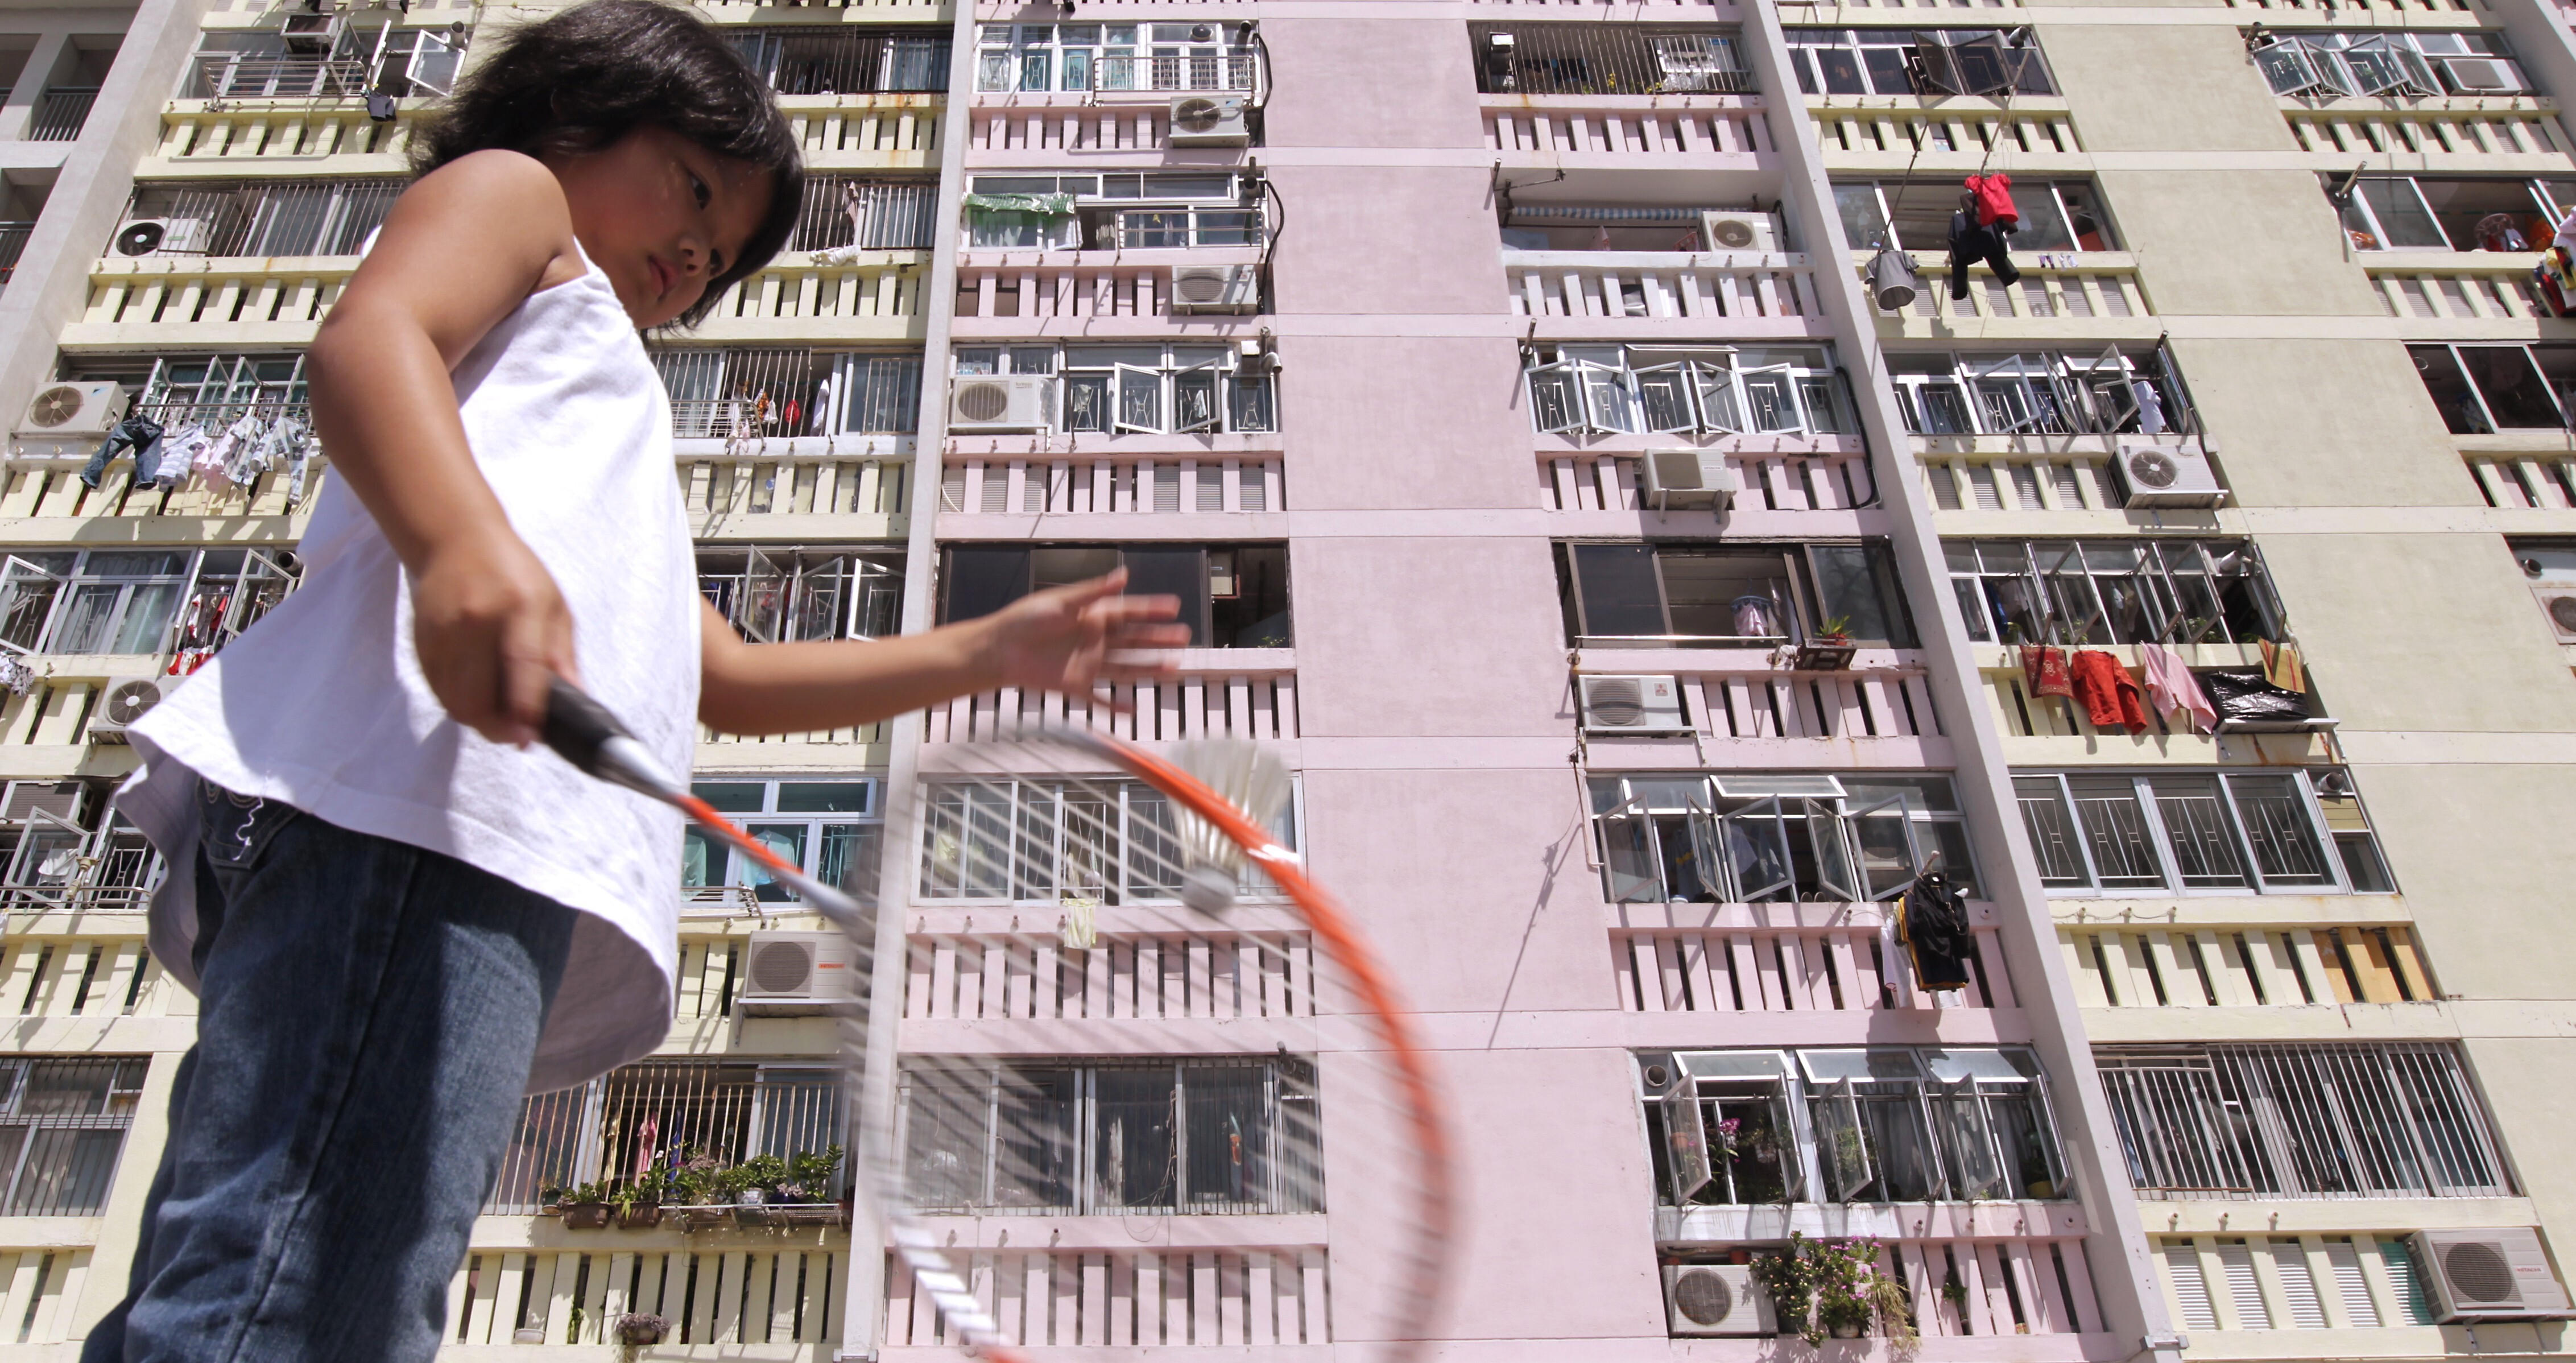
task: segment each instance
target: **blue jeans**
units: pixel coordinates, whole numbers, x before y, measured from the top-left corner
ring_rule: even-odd
[[[517,1119],[533,1053],[573,939],[575,911],[443,855],[335,827],[311,815],[201,784],[203,835],[196,865],[201,995],[198,1042],[180,1063],[170,1104],[168,1140],[149,1192],[127,1298],[88,1335],[82,1363],[345,1363],[432,1359],[444,1333],[448,1289]]]

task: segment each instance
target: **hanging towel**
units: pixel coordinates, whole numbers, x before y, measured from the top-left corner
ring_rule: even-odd
[[[2148,434],[2162,434],[2168,430],[2163,407],[2162,395],[2152,382],[2144,379],[2132,380],[2132,393],[2138,408],[2139,431]]]
[[[2217,711],[2180,655],[2174,650],[2162,644],[2146,644],[2141,647],[2148,696],[2157,714],[2166,716],[2182,711],[2193,731],[2205,733],[2214,731],[2217,721]]]
[[[2293,693],[2304,694],[2308,690],[2302,659],[2295,643],[2262,640],[2260,644],[2265,679],[2274,686]]]
[[[2063,651],[2052,647],[2024,645],[2020,649],[2020,660],[2029,692],[2035,697],[2054,696],[2072,698],[2074,694],[2070,680],[2067,656]]]
[[[2069,668],[2074,696],[2084,704],[2088,717],[2097,729],[2125,728],[2131,734],[2141,733],[2150,727],[2138,685],[2113,654],[2096,650],[2075,652]]]
[[[1977,220],[1980,225],[2018,224],[2019,212],[2010,194],[2011,179],[2007,173],[1998,172],[1993,174],[1968,176],[1964,182],[1965,188],[1975,197]]]
[[[1917,986],[1925,991],[1967,989],[1973,982],[1969,961],[1975,946],[1964,899],[1955,886],[1938,872],[1927,872],[1917,877],[1901,896],[1897,906],[1898,939],[1906,946]]]

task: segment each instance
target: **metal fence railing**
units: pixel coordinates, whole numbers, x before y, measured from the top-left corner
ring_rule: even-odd
[[[151,185],[135,190],[123,224],[154,221],[163,225],[146,250],[150,253],[237,257],[352,255],[384,218],[405,184],[396,179],[261,184]],[[124,249],[122,224],[102,254],[114,256]]]
[[[99,92],[96,87],[52,87],[45,90],[37,104],[27,136],[31,141],[71,141],[79,136]]]
[[[2096,1059],[2132,1179],[2142,1197],[2174,1199],[2278,1197],[2320,1199],[2405,1196],[2476,1197],[2508,1195],[2512,1190],[2481,1102],[2454,1047],[2439,1042],[2363,1045],[2225,1045],[2179,1048],[2101,1048]]]
[[[671,348],[652,355],[669,395],[675,438],[751,441],[831,434],[904,434],[917,430],[922,369],[920,355],[833,354],[801,349]]]
[[[875,180],[838,175],[808,175],[798,223],[787,250],[812,251],[846,247],[864,250],[931,250],[935,244],[936,182]]]
[[[857,32],[838,28],[777,28],[754,31],[733,37],[735,47],[776,92],[791,95],[867,93],[941,93],[947,88],[952,40],[944,33]]]
[[[1469,25],[1480,93],[1615,95],[1651,93],[1750,93],[1756,89],[1755,77],[1744,65],[1734,30],[1595,23],[1556,22],[1505,24],[1482,23]]]
[[[203,51],[193,54],[191,73],[180,97],[195,99],[317,99],[358,98],[368,91],[371,62],[356,57],[290,56],[230,51]]]
[[[704,1157],[727,1167],[760,1153],[788,1157],[848,1144],[837,1068],[694,1061],[654,1061],[630,1065],[574,1089],[528,1098],[484,1212],[495,1215],[529,1215],[542,1209],[548,1189],[605,1181],[630,1185],[687,1157]],[[836,1199],[845,1180],[837,1174],[832,1188],[813,1190],[815,1202]]]

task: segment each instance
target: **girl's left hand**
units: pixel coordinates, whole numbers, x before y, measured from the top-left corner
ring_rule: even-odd
[[[1189,627],[1174,621],[1181,603],[1174,595],[1124,596],[1128,570],[1121,568],[1099,578],[1033,593],[976,623],[984,632],[974,669],[989,679],[985,685],[1088,695],[1096,683],[1169,675],[1177,671],[1177,661],[1168,652],[1190,643]]]

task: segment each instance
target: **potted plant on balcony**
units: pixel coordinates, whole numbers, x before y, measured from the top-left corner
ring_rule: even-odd
[[[666,1319],[657,1315],[642,1313],[628,1313],[619,1317],[615,1324],[615,1335],[620,1344],[631,1346],[650,1346],[663,1342],[670,1328]]]
[[[1857,649],[1849,634],[1849,617],[1835,616],[1824,619],[1806,641],[1800,644],[1795,653],[1792,666],[1797,671],[1839,671],[1848,667]]]
[[[833,1145],[820,1152],[810,1151],[798,1152],[787,1160],[788,1177],[773,1187],[774,1202],[782,1220],[799,1224],[840,1221],[842,1209],[833,1196],[835,1174],[843,1156],[842,1147]]]
[[[550,1191],[550,1200],[559,1208],[565,1228],[575,1230],[600,1229],[606,1227],[610,1212],[607,1189],[600,1183],[594,1182],[568,1189],[558,1188]]]
[[[1812,1321],[1812,1308],[1818,1284],[1819,1268],[1818,1246],[1793,1230],[1786,1248],[1754,1253],[1751,1264],[1752,1276],[1771,1299],[1778,1333],[1803,1337],[1811,1345],[1821,1341],[1825,1333]]]
[[[608,1201],[615,1212],[617,1223],[622,1229],[650,1229],[658,1225],[661,1218],[661,1191],[657,1181],[648,1180],[621,1187],[609,1195]]]
[[[776,1154],[762,1154],[750,1158],[722,1172],[719,1186],[730,1194],[738,1224],[746,1227],[771,1225],[776,1220],[766,1208],[771,1195],[781,1183],[791,1181],[788,1162]]]

